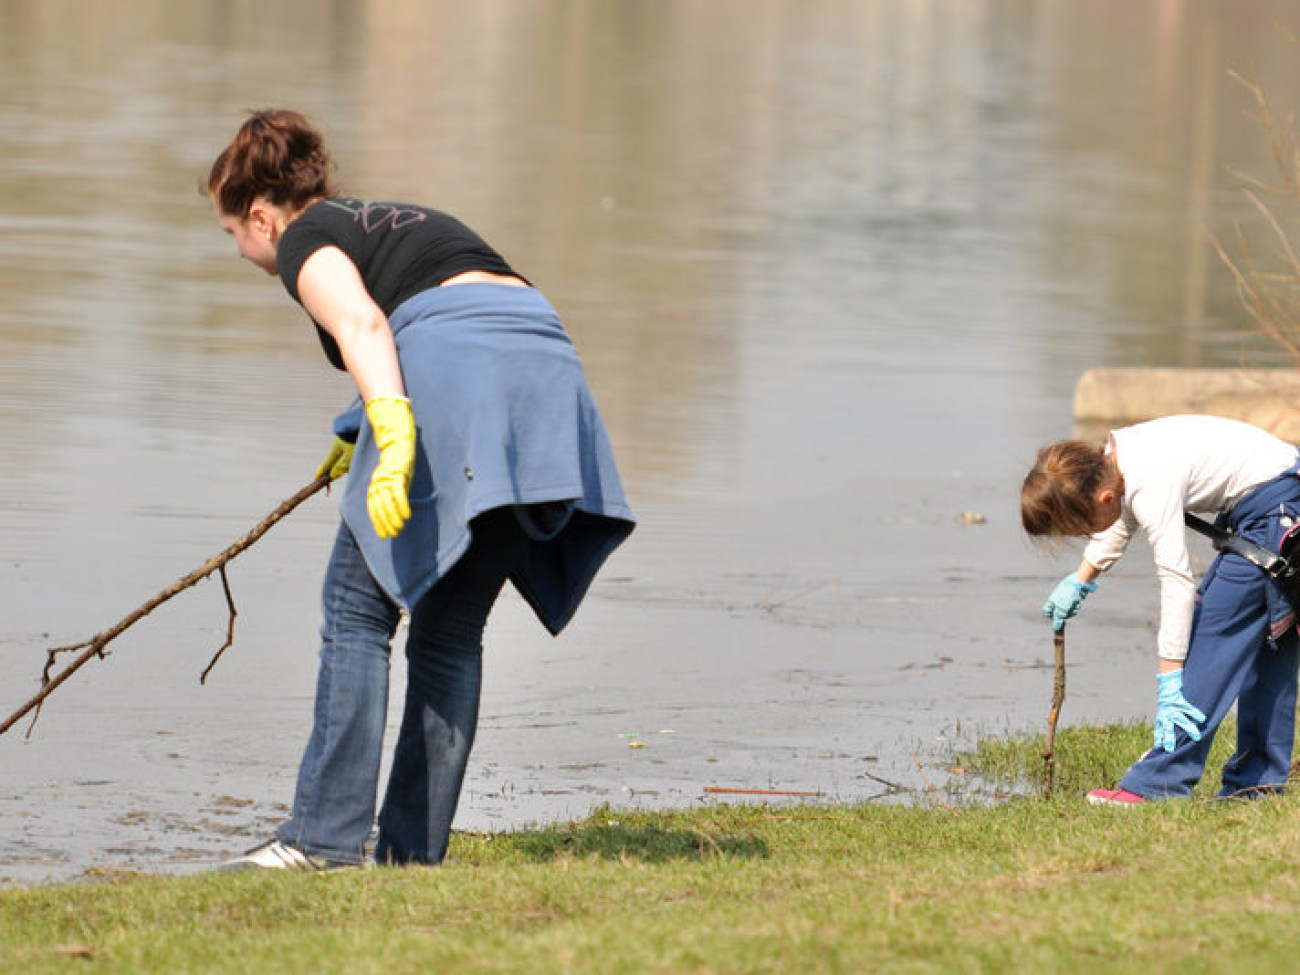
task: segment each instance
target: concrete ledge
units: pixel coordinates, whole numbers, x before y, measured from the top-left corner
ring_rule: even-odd
[[[1263,428],[1292,443],[1300,443],[1300,369],[1255,369],[1147,367],[1096,368],[1083,373],[1075,388],[1074,415],[1083,437],[1113,427],[1180,413],[1202,413],[1242,420]]]

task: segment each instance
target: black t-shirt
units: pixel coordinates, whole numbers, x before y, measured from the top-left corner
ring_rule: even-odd
[[[478,270],[518,276],[505,259],[464,223],[444,212],[403,203],[366,201],[354,198],[330,198],[309,206],[288,226],[277,245],[277,268],[288,293],[301,304],[297,281],[305,261],[321,247],[336,246],[354,262],[370,295],[386,316],[413,296],[465,271]],[[343,369],[342,358],[334,339],[317,326],[322,345],[332,364]]]

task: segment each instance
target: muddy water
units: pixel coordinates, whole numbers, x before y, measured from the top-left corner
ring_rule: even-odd
[[[440,205],[479,227],[564,313],[602,404],[641,523],[567,633],[553,641],[508,597],[491,624],[482,726],[458,825],[493,830],[584,814],[596,805],[693,806],[713,787],[810,791],[850,801],[943,788],[947,749],[977,732],[1041,727],[1051,691],[1050,638],[1037,609],[1073,553],[1044,558],[1016,532],[1017,483],[1040,442],[1069,434],[1073,381],[1094,364],[1282,364],[1272,346],[1250,333],[1206,237],[1250,216],[1230,167],[1269,176],[1266,146],[1228,72],[1254,64],[1273,91],[1297,91],[1295,50],[1274,29],[1287,5],[1249,2],[751,0],[711,3],[540,2],[178,5],[159,0],[0,2],[0,666],[0,712],[7,714],[35,692],[46,648],[87,639],[225,546],[309,478],[350,389],[321,359],[309,326],[275,283],[237,260],[194,187],[248,106],[295,105],[326,128],[350,189]],[[13,884],[68,879],[101,869],[188,870],[259,841],[284,814],[311,710],[318,583],[337,515],[334,498],[315,498],[231,567],[237,639],[204,687],[197,680],[228,626],[221,587],[209,581],[142,621],[56,692],[29,739],[24,724],[0,738],[0,877]],[[1071,628],[1068,722],[1148,715],[1155,603],[1144,553],[1135,550]]]

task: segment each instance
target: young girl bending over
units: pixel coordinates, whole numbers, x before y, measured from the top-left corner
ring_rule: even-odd
[[[1221,796],[1246,796],[1281,791],[1290,769],[1296,711],[1298,654],[1295,616],[1274,579],[1240,555],[1221,551],[1197,588],[1186,544],[1185,511],[1216,515],[1218,524],[1273,551],[1300,514],[1300,467],[1296,448],[1249,424],[1215,417],[1186,415],[1163,418],[1112,431],[1104,442],[1060,441],[1042,449],[1021,490],[1022,524],[1030,536],[1090,536],[1078,568],[1055,587],[1042,611],[1058,632],[1096,586],[1096,579],[1120,557],[1139,527],[1150,543],[1159,580],[1158,689],[1154,747],[1129,768],[1116,789],[1097,789],[1087,795],[1091,803],[1126,804],[1189,796],[1200,777],[1217,728],[1235,701],[1238,705],[1238,747],[1223,772]]]

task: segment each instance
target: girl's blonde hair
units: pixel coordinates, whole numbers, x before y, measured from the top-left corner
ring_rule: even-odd
[[[1091,534],[1096,516],[1096,493],[1110,481],[1114,472],[1103,443],[1093,443],[1077,440],[1067,440],[1051,444],[1039,450],[1035,464],[1023,482],[1021,494],[1022,527],[1030,536],[1082,536]]]

